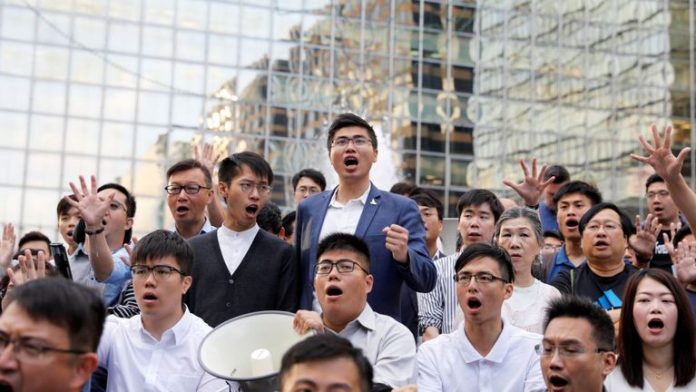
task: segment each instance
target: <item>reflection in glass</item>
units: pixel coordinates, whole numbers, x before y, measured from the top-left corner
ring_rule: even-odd
[[[60,151],[62,147],[64,122],[64,117],[36,115],[31,118],[31,138],[29,142],[30,147],[37,150]]]
[[[25,155],[23,151],[6,149],[0,148],[0,154],[3,158],[3,162],[5,162],[8,167],[11,166],[12,170],[4,170],[0,171],[0,184],[11,185],[22,185],[23,179],[25,159]],[[1,205],[6,203],[0,203]]]
[[[46,153],[30,152],[27,161],[27,174],[26,185],[40,187],[59,187],[60,178],[61,158],[59,154],[53,153]]]

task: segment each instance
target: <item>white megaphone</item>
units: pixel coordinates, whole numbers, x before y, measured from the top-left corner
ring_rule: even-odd
[[[293,313],[278,311],[260,311],[236,317],[225,322],[214,329],[203,339],[199,349],[199,361],[202,367],[213,376],[226,380],[231,387],[239,386],[240,390],[246,392],[269,392],[279,390],[277,377],[280,370],[281,360],[285,352],[296,343],[311,335],[300,335],[293,330]]]

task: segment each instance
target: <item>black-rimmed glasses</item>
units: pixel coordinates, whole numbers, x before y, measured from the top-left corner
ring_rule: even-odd
[[[176,268],[166,265],[156,265],[151,267],[144,265],[133,265],[130,269],[132,274],[136,277],[141,278],[146,278],[152,272],[156,279],[165,279],[172,275],[175,272],[183,276],[187,276],[183,272]]]
[[[480,272],[475,274],[464,272],[459,274],[455,274],[453,277],[454,281],[458,283],[459,285],[468,286],[471,282],[474,277],[479,284],[489,284],[495,281],[502,281],[504,284],[509,282],[505,279],[498,277],[486,272]]]
[[[51,352],[57,353],[78,355],[87,353],[88,351],[72,349],[62,349],[51,347],[42,343],[35,338],[19,336],[15,338],[11,338],[8,334],[0,332],[0,352],[3,352],[11,344],[13,347],[13,352],[18,360],[33,360],[38,359]]]
[[[184,186],[178,185],[169,185],[164,188],[168,194],[173,195],[180,194],[182,190],[187,194],[195,194],[199,193],[201,189],[211,189],[211,187],[202,186],[197,184],[188,184]]]
[[[368,275],[370,272],[364,268],[358,263],[354,261],[346,259],[342,259],[335,262],[329,261],[327,260],[318,262],[315,267],[315,271],[317,275],[328,275],[335,266],[337,271],[341,274],[345,274],[353,272],[356,266]]]

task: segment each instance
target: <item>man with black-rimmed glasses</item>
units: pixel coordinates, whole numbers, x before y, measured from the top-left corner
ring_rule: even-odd
[[[270,197],[273,174],[271,167],[260,155],[252,152],[241,152],[230,155],[221,161],[218,170],[218,190],[227,203],[223,224],[220,228],[211,232],[193,237],[189,241],[194,250],[193,283],[187,295],[186,301],[191,311],[201,317],[210,325],[214,327],[231,318],[248,313],[263,310],[283,310],[293,312],[297,310],[298,278],[293,248],[278,237],[260,229],[256,221],[258,214]]]
[[[140,315],[127,319],[111,316],[107,318],[98,351],[100,365],[108,370],[108,382],[106,390],[121,391],[145,390],[150,391],[215,391],[228,390],[226,383],[207,374],[196,359],[201,342],[211,329],[203,320],[190,312],[182,303],[182,297],[189,289],[192,283],[191,270],[193,259],[193,252],[189,244],[175,233],[163,230],[157,230],[143,237],[137,244],[133,252],[131,269],[136,300],[141,311]]]
[[[206,216],[206,208],[214,202],[215,195],[212,186],[212,179],[210,170],[196,159],[186,159],[176,163],[167,170],[167,185],[164,189],[167,193],[167,204],[174,221],[174,231],[186,239],[215,230]]]
[[[369,248],[365,241],[354,235],[345,233],[335,233],[326,237],[319,243],[317,251],[318,257],[315,267],[315,276],[313,284],[322,313],[308,310],[299,310],[295,315],[294,326],[299,333],[305,333],[311,329],[319,333],[333,333],[349,340],[356,347],[361,349],[374,368],[374,383],[396,388],[415,382],[416,363],[415,358],[416,350],[415,343],[408,329],[391,317],[375,312],[367,302],[367,296],[372,290],[375,277],[370,273],[371,265]]]

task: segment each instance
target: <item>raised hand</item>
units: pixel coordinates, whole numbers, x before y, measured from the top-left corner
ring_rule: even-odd
[[[677,279],[683,284],[687,285],[696,283],[696,242],[688,243],[682,240],[679,244],[675,253],[675,257],[673,260],[675,266]]]
[[[204,143],[202,148],[197,144],[193,146],[193,153],[194,159],[198,161],[210,171],[211,177],[214,173],[214,169],[221,155],[214,153],[214,146],[208,142]]]
[[[13,223],[6,223],[3,228],[2,238],[0,244],[0,267],[7,268],[10,264],[14,250],[14,248],[16,241],[16,235],[14,229]]]
[[[642,134],[639,137],[640,142],[644,149],[649,155],[646,157],[635,154],[631,154],[632,158],[638,161],[652,166],[657,174],[667,181],[677,179],[680,175],[682,166],[691,148],[685,147],[675,157],[671,149],[671,136],[672,126],[667,126],[664,130],[664,139],[661,139],[658,133],[657,127],[653,124],[651,131],[653,138],[653,144],[648,143]]]
[[[545,181],[543,180],[547,166],[546,164],[542,165],[541,170],[537,173],[537,158],[532,158],[532,170],[530,175],[529,169],[524,160],[519,160],[524,176],[523,181],[517,184],[508,179],[503,180],[503,183],[517,192],[524,201],[526,206],[533,206],[538,204],[540,197],[547,186],[552,183],[555,177],[551,177]]]
[[[654,249],[657,238],[662,229],[662,225],[659,222],[657,217],[653,217],[653,214],[648,214],[643,227],[641,227],[640,220],[640,216],[636,214],[636,235],[630,237],[629,244],[636,253],[638,259],[643,260],[648,260],[652,259]]]
[[[391,252],[393,257],[397,262],[406,263],[408,259],[408,249],[409,231],[405,228],[397,224],[393,224],[384,228],[382,232],[386,235],[385,246]]]
[[[37,257],[36,266],[30,250],[25,250],[25,254],[18,257],[21,273],[22,274],[17,274],[10,268],[7,269],[7,273],[11,281],[15,287],[25,283],[29,281],[44,278],[46,277],[46,256],[43,251],[39,251]]]
[[[302,310],[298,310],[293,320],[293,327],[296,332],[302,335],[312,330],[316,331],[318,333],[324,333],[324,326],[321,317],[318,313],[314,311]]]
[[[93,175],[90,177],[91,183],[89,190],[83,176],[79,176],[81,188],[80,192],[74,183],[70,182],[70,187],[77,200],[76,201],[67,196],[65,198],[69,204],[78,209],[82,218],[85,222],[87,229],[97,229],[103,226],[102,221],[107,212],[114,197],[116,192],[112,193],[102,201],[98,196],[97,191],[96,179]]]
[[[133,250],[137,244],[138,240],[136,237],[132,237],[131,242],[132,240],[133,246],[132,248],[129,244],[123,244],[123,246],[126,252],[127,252],[127,256],[122,256],[124,255],[119,256],[121,261],[127,266],[131,266],[133,255]]]

